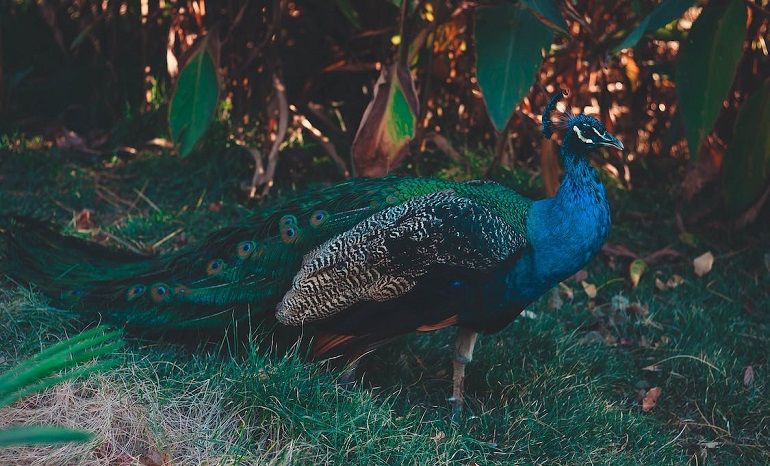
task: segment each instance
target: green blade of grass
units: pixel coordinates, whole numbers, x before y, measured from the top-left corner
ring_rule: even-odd
[[[115,331],[97,335],[105,329],[100,328],[89,331],[65,341],[58,343],[36,355],[22,362],[12,369],[0,376],[0,395],[4,400],[11,394],[17,392],[27,385],[38,381],[54,373],[77,365],[88,360],[111,353],[123,345],[122,341],[99,347],[104,343],[116,337],[120,332]]]
[[[0,430],[0,447],[5,447],[17,445],[50,444],[68,442],[82,442],[87,441],[92,438],[92,434],[87,432],[59,427],[47,426],[26,426],[24,427],[16,427]]]

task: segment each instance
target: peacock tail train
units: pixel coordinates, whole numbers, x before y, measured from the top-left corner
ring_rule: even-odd
[[[382,179],[356,179],[337,185],[307,192],[292,200],[258,212],[239,224],[216,231],[203,241],[175,253],[151,257],[113,249],[92,242],[64,236],[52,230],[48,224],[28,218],[5,216],[0,219],[0,272],[22,284],[32,284],[50,297],[54,304],[86,313],[97,313],[111,321],[149,328],[222,327],[252,315],[272,315],[289,289],[307,254],[326,242],[384,211],[426,196],[447,193],[469,199],[500,216],[510,226],[506,242],[525,229],[528,211],[532,201],[496,183],[488,182],[459,183],[432,179],[390,177]],[[315,303],[335,300],[334,291],[326,291],[313,299]],[[481,219],[465,218],[468,228],[475,228]],[[470,263],[476,259],[470,253],[465,259]]]

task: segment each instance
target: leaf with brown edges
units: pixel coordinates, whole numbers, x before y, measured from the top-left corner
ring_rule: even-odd
[[[354,169],[357,176],[381,177],[387,174],[400,164],[408,154],[410,142],[414,136],[419,105],[413,79],[407,68],[402,65],[395,64],[390,67],[384,67],[375,86],[373,99],[366,109],[351,148]]]

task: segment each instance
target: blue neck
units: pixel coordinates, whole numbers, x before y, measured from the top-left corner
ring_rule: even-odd
[[[566,172],[556,197],[535,202],[530,209],[527,225],[527,232],[531,246],[508,273],[506,279],[507,292],[504,301],[516,305],[526,305],[560,282],[577,272],[597,254],[607,237],[610,225],[610,214],[605,191],[594,168],[589,164],[585,156],[572,154],[562,145],[562,157]]]

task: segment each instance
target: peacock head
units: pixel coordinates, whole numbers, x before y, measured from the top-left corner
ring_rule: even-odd
[[[619,150],[623,149],[623,144],[606,129],[603,124],[596,119],[586,115],[580,115],[574,116],[567,112],[561,113],[559,117],[560,121],[556,123],[552,120],[552,114],[556,109],[556,103],[567,93],[561,92],[551,98],[543,113],[543,122],[542,129],[543,135],[547,140],[552,134],[555,126],[565,129],[562,145],[563,151],[576,155],[585,155],[601,147],[613,147]]]

